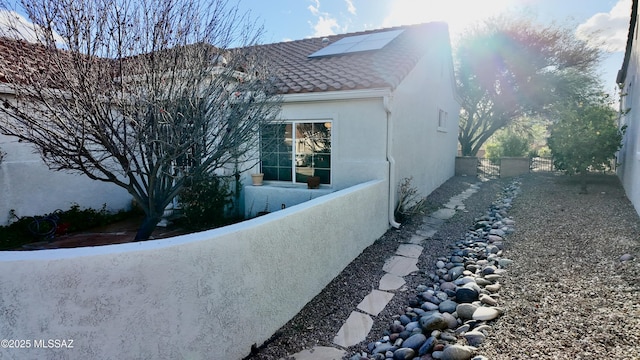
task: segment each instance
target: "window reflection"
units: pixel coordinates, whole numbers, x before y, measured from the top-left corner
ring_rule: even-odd
[[[319,176],[322,184],[329,184],[331,171],[331,122],[293,122],[285,124],[266,125],[261,134],[261,152],[262,168],[265,180],[278,180],[283,181],[306,182],[308,176]],[[295,129],[295,133],[291,130]]]

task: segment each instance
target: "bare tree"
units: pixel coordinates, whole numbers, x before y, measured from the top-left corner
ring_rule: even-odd
[[[271,77],[265,65],[252,50],[262,32],[247,15],[239,12],[237,5],[231,6],[224,0],[22,0],[22,6],[38,32],[41,44],[14,43],[13,58],[3,60],[21,62],[16,71],[5,74],[15,96],[1,105],[0,131],[35,145],[51,169],[79,172],[93,179],[113,183],[127,190],[147,215],[136,236],[137,240],[148,239],[167,206],[181,190],[189,178],[212,172],[237,162],[243,163],[242,170],[255,165],[259,126],[277,116],[280,102],[269,81]]]

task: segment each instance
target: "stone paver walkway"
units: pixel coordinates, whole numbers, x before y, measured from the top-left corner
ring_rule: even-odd
[[[420,245],[426,240],[432,239],[442,224],[455,215],[457,211],[465,211],[464,201],[479,190],[479,183],[471,184],[470,188],[457,195],[451,197],[444,207],[424,217],[422,224],[415,234],[404,244],[399,245],[395,253],[386,260],[383,269],[386,273],[380,280],[379,287],[366,296],[348,318],[335,336],[333,342],[337,347],[316,347],[291,355],[295,360],[324,360],[339,359],[348,354],[343,349],[357,344],[365,340],[374,323],[374,317],[380,313],[392,299],[394,295],[393,291],[400,289],[405,283],[404,277],[418,270],[417,263],[423,249]]]

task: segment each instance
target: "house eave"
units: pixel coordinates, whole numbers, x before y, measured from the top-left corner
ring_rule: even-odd
[[[284,103],[326,101],[349,100],[357,99],[378,98],[383,98],[390,95],[392,92],[391,88],[378,88],[374,89],[369,89],[347,90],[337,91],[315,92],[295,94],[285,94],[281,97]]]
[[[627,40],[623,62],[621,68],[618,72],[616,78],[616,82],[623,85],[626,80],[627,71],[630,59],[632,49],[633,45],[633,40],[635,32],[635,28],[637,20],[638,4],[638,0],[633,0],[632,2],[631,15],[628,33]]]
[[[0,94],[8,94],[15,95],[15,90],[8,85],[4,83],[0,83]]]

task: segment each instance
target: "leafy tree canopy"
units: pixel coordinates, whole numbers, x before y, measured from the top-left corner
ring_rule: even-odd
[[[576,38],[572,30],[552,25],[541,25],[523,18],[509,19],[503,17],[490,20],[472,29],[461,39],[456,48],[456,67],[458,90],[462,99],[459,138],[463,156],[475,155],[482,145],[499,129],[506,127],[515,120],[524,116],[539,115],[551,118],[563,102],[575,102],[588,95],[584,89],[592,89],[598,85],[594,71],[601,58],[601,52]]]
[[[619,129],[616,123],[618,112],[611,107],[606,96],[602,95],[599,102],[583,104],[570,109],[565,109],[560,120],[551,127],[551,134],[548,143],[553,155],[556,168],[566,171],[569,175],[584,174],[590,171],[601,171],[610,169],[612,162],[615,158],[615,154],[620,148],[624,129]]]
[[[502,157],[521,157],[526,155],[530,149],[533,139],[525,134],[518,133],[510,129],[502,129],[497,132],[487,144],[486,149],[488,158],[495,161]]]

